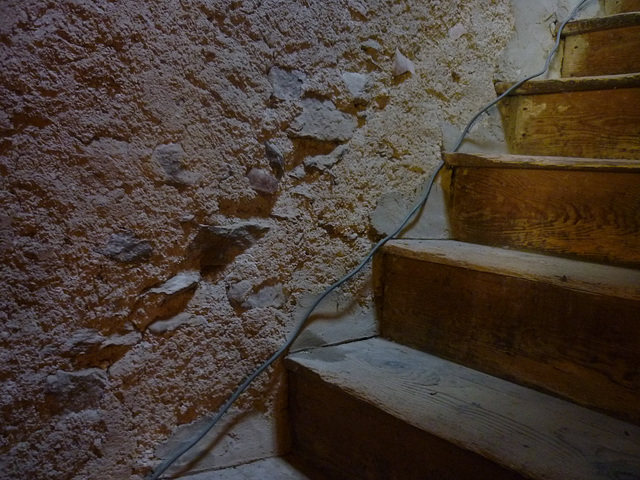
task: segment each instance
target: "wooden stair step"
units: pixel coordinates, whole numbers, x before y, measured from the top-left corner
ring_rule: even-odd
[[[640,271],[453,241],[415,240],[393,240],[373,259],[380,334],[384,337],[505,379],[558,395],[586,406],[608,412],[620,418],[640,423]]]
[[[611,15],[620,13],[640,11],[640,0],[604,0],[604,10],[607,15]]]
[[[575,21],[568,23],[563,31],[564,42],[562,72],[562,76],[569,77],[622,74],[636,72],[640,72],[640,11],[603,17]]]
[[[505,134],[510,152],[515,154],[628,159],[640,159],[640,74],[618,75],[554,79],[527,82],[499,104],[505,130]],[[498,81],[496,88],[498,95],[507,90],[511,84]]]
[[[640,266],[640,161],[541,156],[464,154],[445,154],[445,161],[454,171],[449,189],[448,203],[449,219],[453,238],[462,241],[584,258],[591,260],[629,266]]]
[[[291,372],[290,408],[292,419],[294,453],[313,460],[335,479],[465,479],[469,480],[526,478],[554,480],[631,479],[640,476],[640,427],[614,419],[567,402],[382,339],[373,339],[292,354],[285,361]]]

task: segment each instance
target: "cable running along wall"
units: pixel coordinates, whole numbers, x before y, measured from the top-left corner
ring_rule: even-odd
[[[318,306],[327,296],[361,272],[379,249],[390,240],[397,236],[409,223],[417,213],[423,209],[427,202],[438,174],[445,164],[441,161],[436,167],[428,181],[423,194],[418,202],[404,218],[395,231],[378,242],[354,269],[327,288],[310,306],[291,332],[287,341],[268,359],[244,380],[211,420],[186,444],[161,463],[147,480],[157,480],[170,466],[195,445],[214,427],[240,396],[256,378],[266,370],[279,358],[285,354],[303,330],[309,318]],[[541,76],[547,72],[552,60],[560,45],[562,31],[567,24],[589,0],[582,0],[571,12],[560,26],[557,33],[554,47],[548,55],[543,68],[538,72],[523,79],[516,83],[501,95],[478,111],[467,124],[460,135],[452,151],[457,152],[461,147],[466,137],[473,126],[481,116],[512,92],[528,81]]]

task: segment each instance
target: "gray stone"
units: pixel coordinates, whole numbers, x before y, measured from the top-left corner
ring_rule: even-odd
[[[368,76],[364,74],[353,72],[346,72],[342,74],[342,78],[350,93],[354,98],[359,99],[363,98],[368,86],[370,80]]]
[[[268,76],[270,82],[273,88],[273,97],[283,100],[297,100],[301,98],[306,77],[305,73],[298,70],[288,70],[273,66],[270,70]]]
[[[117,347],[128,346],[132,346],[136,344],[142,340],[142,336],[140,332],[136,331],[134,331],[124,334],[116,334],[106,337],[101,344],[101,348]]]
[[[344,142],[350,139],[353,135],[357,126],[357,119],[353,116],[342,112],[337,109],[333,102],[326,100],[320,100],[312,98],[302,100],[303,110],[300,116],[292,123],[291,134],[295,137],[304,138],[308,138],[320,141],[339,142]]]
[[[321,171],[327,171],[330,169],[340,161],[348,151],[348,147],[342,145],[333,150],[330,154],[324,155],[320,155],[307,158],[304,162],[304,168],[313,169]]]
[[[101,345],[105,338],[105,337],[95,329],[90,329],[82,329],[73,334],[67,341],[65,345],[65,350],[73,354],[83,353],[96,347],[97,346]]]
[[[396,76],[400,76],[407,73],[415,74],[415,67],[412,61],[405,56],[396,48],[393,75]]]
[[[190,254],[199,260],[200,266],[204,268],[227,265],[238,255],[256,243],[271,227],[257,222],[242,222],[233,225],[225,226],[201,225],[199,231],[190,245]]]
[[[55,374],[47,376],[45,389],[47,393],[55,396],[57,405],[63,409],[68,410],[77,411],[96,406],[103,394],[108,381],[106,373],[102,370],[97,368],[91,368],[74,372],[58,370]]]
[[[466,28],[462,22],[460,22],[455,25],[449,29],[449,38],[453,40],[457,40],[458,39],[463,35],[467,33],[467,29]]]
[[[183,291],[188,290],[197,286],[201,278],[199,272],[195,271],[189,271],[187,272],[182,272],[174,276],[158,287],[152,288],[147,293],[158,294],[173,295]]]
[[[149,241],[138,239],[133,232],[127,232],[114,234],[110,235],[105,247],[98,251],[110,259],[123,263],[136,263],[148,260],[154,250]]]
[[[251,187],[258,192],[272,195],[277,192],[279,184],[278,179],[273,176],[268,172],[262,169],[254,168],[247,174]]]
[[[264,145],[265,145],[265,153],[271,167],[274,171],[277,178],[283,177],[285,164],[284,156],[280,150],[276,145],[272,143],[267,141]]]
[[[381,52],[382,52],[383,48],[381,44],[377,41],[373,39],[369,39],[361,44],[361,48],[366,51]]]
[[[183,312],[173,317],[168,319],[156,321],[148,326],[148,330],[156,334],[160,334],[173,331],[183,326],[192,325],[201,326],[206,323],[205,318],[185,312]]]
[[[289,176],[299,180],[302,180],[306,175],[305,168],[303,164],[297,166],[292,170],[290,171]]]
[[[379,236],[387,236],[397,229],[404,215],[409,211],[410,205],[408,201],[398,192],[391,192],[381,196],[376,207],[370,215],[370,221],[373,228]]]
[[[162,168],[165,174],[167,181],[174,184],[187,185],[193,183],[194,177],[191,173],[185,170],[184,166],[185,152],[180,144],[171,143],[157,146],[154,151],[152,157]]]
[[[246,300],[250,293],[253,287],[252,283],[247,280],[243,280],[239,282],[231,285],[230,285],[227,291],[227,296],[231,304],[237,307],[241,307]]]
[[[231,285],[226,293],[230,303],[236,307],[247,309],[269,307],[281,308],[285,303],[286,299],[283,290],[283,286],[279,284],[272,286],[266,286],[252,294],[253,284],[248,280],[243,280],[239,282]]]
[[[242,307],[247,309],[269,307],[281,308],[285,303],[286,299],[283,291],[283,287],[280,283],[276,285],[264,287],[257,292],[248,296],[246,300],[242,305]]]

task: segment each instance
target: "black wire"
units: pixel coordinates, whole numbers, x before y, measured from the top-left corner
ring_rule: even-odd
[[[301,333],[311,315],[322,301],[331,293],[355,276],[364,268],[379,249],[401,232],[413,218],[417,212],[423,209],[426,204],[438,174],[444,166],[444,162],[440,161],[428,181],[427,186],[420,200],[404,218],[399,227],[392,233],[382,239],[374,246],[357,267],[330,286],[313,302],[291,333],[289,339],[266,361],[257,368],[252,374],[248,376],[216,414],[193,439],[160,464],[149,478],[149,480],[157,480],[170,466],[195,445],[212,429],[252,382],[286,352]],[[501,95],[481,109],[466,125],[452,151],[457,153],[473,125],[481,116],[505,97],[528,81],[544,74],[549,68],[552,59],[559,47],[562,32],[567,23],[575,16],[582,6],[590,0],[582,0],[572,11],[558,29],[556,41],[554,47],[549,54],[542,70],[514,84]]]

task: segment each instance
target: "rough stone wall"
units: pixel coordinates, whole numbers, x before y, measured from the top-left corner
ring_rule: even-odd
[[[280,345],[304,302],[358,262],[380,235],[369,219],[383,197],[409,203],[416,199],[440,155],[443,124],[460,128],[477,108],[492,98],[496,62],[513,29],[508,0],[59,0],[1,0],[0,5],[0,245],[1,251],[0,328],[0,477],[4,479],[141,479],[166,451],[155,447],[169,438],[178,443],[197,421],[218,408],[240,380]],[[202,468],[227,465],[287,450],[283,370],[278,365],[245,394]],[[346,289],[352,304],[369,305],[367,275]]]

